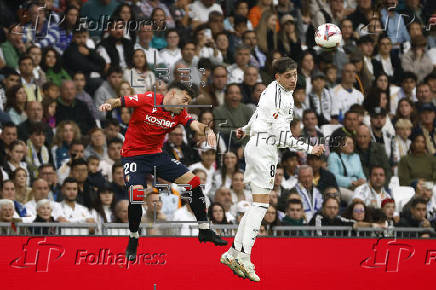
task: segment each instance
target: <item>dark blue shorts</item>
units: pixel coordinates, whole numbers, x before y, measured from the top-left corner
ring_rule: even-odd
[[[160,177],[170,182],[174,182],[178,178],[188,172],[188,168],[179,161],[170,157],[166,152],[161,153],[140,155],[128,157],[122,157],[121,161],[123,165],[124,179],[128,189],[131,185],[141,185],[146,189],[146,178],[148,174],[154,175],[156,167],[156,178]]]

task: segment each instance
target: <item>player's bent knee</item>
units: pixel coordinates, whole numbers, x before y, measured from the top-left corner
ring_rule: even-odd
[[[190,184],[192,189],[197,188],[199,185],[200,187],[200,184],[201,182],[199,177],[198,176],[194,176],[189,182],[188,184]]]
[[[141,185],[131,185],[129,188],[129,198],[130,204],[144,204],[145,196],[145,190],[143,186]]]

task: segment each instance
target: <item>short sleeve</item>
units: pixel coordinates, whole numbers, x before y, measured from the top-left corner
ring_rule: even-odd
[[[144,94],[138,94],[130,96],[122,96],[121,99],[123,106],[128,107],[138,107],[143,106],[150,103],[153,103],[153,94],[152,92],[148,92]]]
[[[180,114],[178,120],[179,120],[179,124],[181,124],[186,127],[187,126],[193,121],[193,120],[192,116],[188,113],[187,112],[185,108]]]

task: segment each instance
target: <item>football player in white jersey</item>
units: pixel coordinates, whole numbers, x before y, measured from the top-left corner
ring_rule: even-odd
[[[253,202],[251,206],[245,213],[240,222],[232,247],[221,256],[221,262],[231,268],[235,274],[253,281],[260,281],[259,276],[255,273],[255,269],[250,259],[251,250],[269,205],[269,196],[274,184],[274,178],[278,161],[278,148],[291,148],[311,154],[321,155],[325,148],[321,145],[312,146],[293,137],[290,131],[290,124],[293,118],[294,101],[293,94],[297,81],[297,63],[288,57],[283,57],[274,61],[272,65],[275,79],[262,93],[255,112],[246,126],[237,130],[237,135],[239,138],[249,134],[250,139],[244,150],[246,165],[244,180],[250,184],[253,197]]]

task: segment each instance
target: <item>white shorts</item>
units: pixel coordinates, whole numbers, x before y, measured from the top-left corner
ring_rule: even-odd
[[[253,137],[247,144],[244,150],[245,160],[246,164],[244,176],[244,182],[247,183],[253,184],[258,187],[266,189],[273,189],[274,183],[274,179],[276,171],[278,160],[278,150],[276,146],[267,145],[263,142],[259,142],[256,145],[257,138]]]

